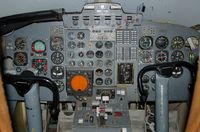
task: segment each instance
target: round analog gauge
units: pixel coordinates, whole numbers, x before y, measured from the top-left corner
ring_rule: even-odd
[[[198,48],[199,44],[199,40],[195,37],[190,37],[188,38],[187,38],[186,42],[186,46],[189,47],[191,47],[189,48],[193,50],[197,48]]]
[[[73,67],[74,65],[75,67],[75,61],[69,61],[69,66]]]
[[[37,53],[42,53],[46,51],[46,44],[41,40],[37,40],[33,42],[32,45],[32,51],[36,52]]]
[[[99,49],[103,47],[103,42],[101,41],[97,41],[95,45],[97,46],[95,47]]]
[[[181,49],[184,45],[185,43],[183,38],[179,36],[177,36],[173,38],[172,41],[172,49]]]
[[[81,60],[78,62],[78,66],[83,67],[85,63],[83,63],[85,62]]]
[[[111,58],[113,55],[112,51],[108,50],[105,52],[105,57],[107,58]]]
[[[16,49],[20,50],[24,50],[27,42],[26,42],[25,38],[20,37],[16,39],[15,42]]]
[[[70,40],[74,40],[76,37],[75,33],[73,32],[69,32],[68,35],[67,35]]]
[[[92,50],[88,50],[90,51],[87,51],[86,56],[89,58],[93,58],[94,56],[94,52]]]
[[[73,41],[69,41],[68,44],[68,48],[70,49],[74,49],[76,47],[76,43]]]
[[[103,74],[103,70],[101,69],[97,69],[96,72],[97,77],[98,76],[102,76]]]
[[[97,58],[102,58],[103,56],[103,52],[101,51],[97,51],[96,54],[95,54]]]
[[[182,51],[177,50],[173,52],[171,56],[171,61],[174,61],[172,62],[177,61],[183,61],[184,59],[184,55]]]
[[[78,20],[73,20],[73,25],[76,26],[78,25]]]
[[[83,22],[85,26],[88,26],[89,24],[89,20],[84,20],[84,22]]]
[[[64,83],[62,81],[58,80],[56,80],[55,83],[56,84],[59,91],[60,92],[62,92],[64,89]]]
[[[112,70],[110,69],[106,69],[105,72],[106,77],[107,76],[111,76],[112,74]]]
[[[169,42],[167,37],[163,36],[159,36],[156,40],[155,43],[157,48],[160,49],[164,49],[168,46]]]
[[[62,51],[64,47],[64,45],[63,38],[61,37],[52,37],[51,39],[50,46],[51,50],[56,51]]]
[[[183,68],[181,67],[175,67],[175,68],[172,73],[172,76],[175,78],[177,78],[181,76],[183,72]]]
[[[14,55],[14,64],[17,66],[25,66],[27,63],[28,62],[27,55],[25,52],[16,52]]]
[[[106,68],[107,67],[111,67],[113,64],[112,60],[107,60],[105,63]]]
[[[168,52],[166,51],[159,51],[157,52],[156,53],[156,63],[159,63],[168,62]]]
[[[47,73],[48,67],[47,60],[45,59],[32,59],[32,68],[37,69],[39,74],[41,74],[46,75]]]
[[[105,43],[105,47],[108,49],[112,48],[113,45],[111,41],[106,41]]]
[[[88,61],[87,64],[88,67],[92,67],[94,63],[92,62],[94,61]]]
[[[85,33],[83,32],[78,32],[77,37],[79,40],[83,40],[85,37]]]
[[[110,78],[106,78],[105,81],[106,86],[107,85],[111,85],[112,83],[112,79]]]
[[[116,24],[119,25],[121,25],[122,21],[121,23],[121,20],[116,20]]]
[[[54,52],[53,54],[52,52],[51,59],[54,64],[61,64],[64,60],[64,55],[60,52]]]
[[[103,83],[103,79],[101,78],[97,78],[95,81],[96,84],[98,85],[102,85]]]
[[[53,66],[51,69],[51,77],[54,79],[60,79],[64,78],[64,67],[60,66]]]
[[[141,63],[152,63],[152,53],[149,51],[141,51],[139,54]]]
[[[103,61],[101,60],[97,60],[96,63],[97,68],[98,67],[102,67],[103,65]]]
[[[83,56],[84,58],[84,53],[83,52],[79,52],[78,55],[78,56],[82,58]]]
[[[85,47],[85,43],[83,42],[78,42],[77,47],[80,48],[84,48]]]
[[[75,56],[75,52],[71,51],[69,52],[68,53],[68,54],[70,58],[74,58]]]
[[[100,24],[100,20],[97,20],[97,18],[94,22],[95,25],[99,25]]]
[[[149,36],[144,36],[140,38],[139,43],[139,47],[142,49],[146,50],[151,48],[153,44],[153,38]]]

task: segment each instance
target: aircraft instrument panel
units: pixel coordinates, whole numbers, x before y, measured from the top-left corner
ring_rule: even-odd
[[[109,106],[118,109],[113,116],[121,116],[120,110],[126,110],[129,106],[124,102],[140,102],[140,95],[138,88],[137,78],[140,70],[146,66],[154,64],[160,64],[168,62],[172,62],[185,61],[194,65],[198,57],[198,50],[200,33],[190,28],[173,24],[144,21],[142,13],[126,13],[119,4],[107,3],[96,3],[94,4],[86,4],[83,8],[82,12],[70,12],[62,14],[62,21],[58,21],[37,23],[37,22],[14,31],[8,34],[3,37],[4,51],[4,59],[7,65],[5,69],[15,74],[21,74],[24,70],[32,68],[37,70],[39,76],[47,77],[55,82],[59,91],[59,102],[72,101],[88,99],[87,103],[77,103],[77,106],[87,107],[90,103],[94,106],[103,106],[103,102],[97,102],[101,100],[104,102],[110,100]],[[169,80],[169,101],[186,101],[190,96],[190,89],[187,87],[191,80],[190,73],[186,68],[180,67],[176,67]],[[151,71],[147,73],[143,76],[142,81],[144,88],[148,93],[147,101],[155,101],[155,93],[156,73]],[[12,85],[7,86],[8,100],[23,100],[23,97],[19,96]],[[40,100],[45,101],[52,101],[52,94],[47,88],[40,86]],[[74,126],[81,126],[83,120],[78,120],[80,115],[87,113],[87,109],[82,110],[77,108],[78,113]],[[121,124],[123,127],[130,123],[128,119],[127,111],[124,111],[123,119],[115,124]],[[92,122],[87,122],[84,126],[90,125],[95,127],[95,115],[91,115],[86,118]],[[100,121],[100,126],[107,126],[111,125],[114,117],[106,122]],[[109,109],[104,109],[100,107],[100,115],[102,110],[106,111],[110,113]],[[123,105],[118,106],[118,102],[122,102]],[[9,65],[9,61],[14,64]]]
[[[127,91],[129,101],[138,101],[138,96],[137,83],[136,79],[140,69],[147,65],[159,63],[179,61],[185,61],[194,64],[198,54],[197,50],[199,34],[192,29],[181,26],[169,24],[142,21],[142,14],[136,13],[124,13],[119,4],[89,4],[84,7],[82,12],[78,13],[72,13],[64,14],[62,22],[35,23],[20,29],[4,37],[4,41],[5,57],[13,59],[15,74],[20,74],[24,69],[33,68],[38,70],[40,76],[44,76],[54,80],[57,84],[59,89],[61,101],[73,100],[73,93],[79,96],[91,95],[98,89],[114,88],[115,89],[122,88]],[[189,78],[187,71],[181,68],[177,68],[173,75],[170,82],[172,86],[170,89],[170,100],[186,100],[188,96],[188,92],[187,85]],[[150,94],[148,100],[154,100],[155,82],[155,73],[148,73],[143,77],[143,81]],[[51,100],[51,96],[49,92],[41,88],[41,100]],[[70,84],[74,81],[84,81],[85,87],[73,86]],[[8,90],[12,90],[10,99],[20,99],[13,89]],[[182,83],[175,83],[178,81]]]

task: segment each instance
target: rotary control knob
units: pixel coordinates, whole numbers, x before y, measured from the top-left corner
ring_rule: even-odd
[[[72,89],[73,90],[77,92],[83,92],[87,90],[89,86],[89,80],[85,75],[77,74],[78,75],[74,75],[70,80],[70,85]]]

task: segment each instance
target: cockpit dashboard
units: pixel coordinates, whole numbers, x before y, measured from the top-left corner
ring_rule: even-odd
[[[120,4],[112,3],[91,3],[85,5],[81,12],[62,12],[59,19],[51,21],[45,21],[44,17],[42,22],[32,21],[32,23],[22,27],[4,35],[3,40],[4,59],[5,71],[12,74],[19,75],[24,71],[28,69],[33,69],[37,70],[37,75],[49,78],[56,83],[59,93],[59,102],[70,102],[87,99],[88,107],[98,106],[101,101],[105,102],[111,100],[109,106],[114,109],[117,109],[118,102],[122,101],[122,104],[133,102],[140,102],[140,98],[141,94],[138,89],[138,84],[137,80],[139,72],[146,66],[171,62],[185,61],[192,65],[195,65],[198,55],[199,40],[200,34],[195,30],[184,26],[166,23],[161,23],[143,20],[143,13],[130,13],[124,12]],[[173,70],[172,75],[169,79],[169,101],[186,101],[190,99],[192,89],[189,85],[192,79],[189,70],[183,67],[177,67]],[[147,101],[155,101],[156,81],[156,72],[151,71],[144,74],[142,80],[143,86],[148,95]],[[6,88],[8,100],[14,100],[21,101],[25,99],[18,94],[14,86],[8,85]],[[52,92],[44,86],[40,86],[40,101],[52,101]],[[113,117],[106,122],[100,120],[100,126],[107,126],[112,125]],[[74,125],[81,127],[82,121],[77,113]],[[123,119],[115,124],[120,124],[124,127],[123,121],[126,121],[126,111]],[[85,126],[92,126],[99,123],[95,122],[86,123]],[[127,109],[127,105],[122,105],[118,110]],[[114,115],[121,117],[121,114],[117,110]],[[80,112],[79,108],[80,115],[87,113],[87,109]],[[77,103],[78,108],[82,105],[86,105]]]

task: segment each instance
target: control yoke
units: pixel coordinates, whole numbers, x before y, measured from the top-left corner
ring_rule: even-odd
[[[138,84],[138,87],[140,95],[140,99],[143,103],[144,102],[146,101],[148,96],[148,92],[144,89],[142,82],[142,78],[145,73],[151,71],[156,71],[158,75],[159,74],[162,75],[164,77],[168,78],[172,76],[172,73],[176,67],[183,67],[187,68],[190,72],[191,74],[192,82],[189,86],[189,88],[194,86],[191,86],[194,84],[195,78],[195,70],[194,66],[187,62],[183,61],[178,61],[180,62],[171,62],[159,64],[151,65],[145,67],[139,72],[137,80]]]
[[[53,107],[51,111],[52,116],[56,119],[57,114],[59,110],[58,108],[59,100],[59,94],[57,86],[51,79],[45,77],[35,76],[33,72],[26,70],[27,71],[23,71],[20,75],[16,75],[6,74],[4,75],[5,81],[7,84],[10,84],[14,86],[17,92],[20,96],[24,97],[25,94],[28,93],[31,88],[32,85],[36,83],[40,84],[38,85],[40,86],[44,86],[48,88],[52,91],[53,95]]]

